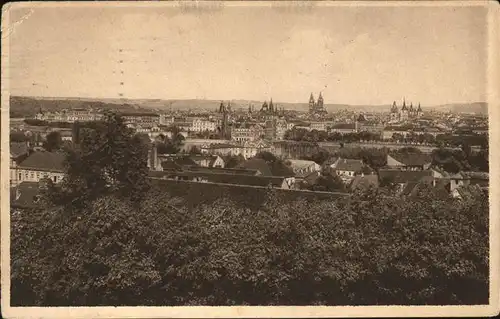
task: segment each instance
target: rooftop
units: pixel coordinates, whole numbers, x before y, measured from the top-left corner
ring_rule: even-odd
[[[256,170],[260,171],[263,176],[272,176],[272,173],[270,168],[266,161],[262,159],[256,158],[251,158],[240,164],[238,167],[239,168],[249,169]]]
[[[37,170],[57,172],[64,172],[64,166],[65,156],[63,153],[51,152],[46,152],[41,151],[37,152],[34,152],[18,165],[21,168],[35,169]]]
[[[346,159],[340,158],[333,164],[333,168],[336,170],[347,171],[352,171],[357,172],[361,171],[364,165],[362,160],[350,159]]]
[[[379,169],[379,180],[381,181],[384,179],[389,179],[395,183],[400,183],[415,182],[420,181],[423,177],[430,176],[432,177],[432,170],[414,171],[408,171],[396,169]]]
[[[285,179],[284,177],[254,175],[233,174],[223,173],[201,172],[185,171],[183,172],[158,172],[150,173],[151,178],[152,177],[171,178],[180,177],[196,178],[195,177],[201,178],[213,183],[229,184],[253,186],[263,186],[263,187],[271,185],[277,187],[281,187]]]
[[[429,154],[421,153],[392,153],[388,155],[397,161],[403,163],[404,165],[411,166],[420,166],[424,165],[429,164],[432,162],[432,158]]]
[[[358,175],[359,176],[355,176],[353,180],[351,181],[350,188],[353,189],[361,188],[378,187],[379,183],[377,175],[366,175],[362,176]]]

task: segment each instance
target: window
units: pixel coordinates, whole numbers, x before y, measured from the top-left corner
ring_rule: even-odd
[[[20,172],[18,175],[18,179],[21,180],[22,180],[22,175]]]
[[[53,180],[55,184],[57,181],[57,176],[53,176]]]

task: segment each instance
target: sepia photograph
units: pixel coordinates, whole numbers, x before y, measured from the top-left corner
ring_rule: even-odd
[[[499,312],[498,269],[498,142],[498,99],[498,2],[332,2],[174,1],[172,2],[18,2],[2,7],[2,71],[1,138],[2,316],[7,317],[281,317],[495,315]]]

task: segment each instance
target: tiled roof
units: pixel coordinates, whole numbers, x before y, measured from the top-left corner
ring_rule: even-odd
[[[64,172],[64,166],[65,156],[63,153],[51,152],[43,152],[39,151],[33,153],[23,161],[19,165],[20,168],[29,168],[44,171],[60,172]]]
[[[381,181],[384,179],[390,179],[396,183],[418,182],[424,177],[428,176],[432,176],[432,170],[414,171],[408,171],[396,169],[379,169],[379,180]]]
[[[188,156],[177,156],[173,157],[168,157],[162,162],[162,166],[164,162],[172,162],[179,166],[197,166],[196,162]]]
[[[289,159],[291,160],[287,160],[291,163],[291,167],[294,169],[308,168],[309,166],[317,164],[313,161],[307,160],[297,160]]]
[[[272,176],[272,174],[271,170],[269,166],[266,162],[265,160],[257,158],[251,158],[242,163],[238,166],[238,168],[242,168],[249,169],[259,170],[263,176]]]
[[[161,165],[164,171],[165,170],[180,170],[181,168],[182,167],[174,162],[176,161],[171,160],[161,161]]]
[[[345,159],[339,158],[335,164],[334,167],[335,170],[347,171],[351,171],[358,172],[362,170],[363,166],[363,162],[362,160],[350,159]]]
[[[378,178],[378,176],[374,174],[374,175],[355,176],[350,185],[351,190],[352,189],[361,188],[368,188],[371,186],[378,187],[379,183]]]
[[[197,177],[205,179],[209,182],[215,183],[230,184],[238,185],[257,186],[267,186],[272,185],[280,188],[284,181],[285,177],[283,177],[252,175],[231,174],[217,173],[197,172],[187,171],[184,172],[153,172],[155,173],[150,172],[150,176],[155,177],[169,178],[182,177],[194,178]]]
[[[216,158],[216,156],[208,154],[192,154],[188,157],[195,161],[198,160],[209,160],[213,158]]]
[[[311,185],[315,183],[317,179],[321,176],[321,173],[319,171],[315,171],[315,172],[310,173],[302,178],[306,181],[308,184],[312,184]]]
[[[35,206],[35,199],[37,195],[39,195],[39,182],[22,182],[15,187],[11,188],[10,192],[11,204],[12,207],[17,207],[26,208]]]
[[[257,175],[259,174],[259,170],[253,169],[245,169],[231,168],[209,167],[203,167],[200,166],[196,167],[190,167],[185,169],[186,171],[197,172],[218,173],[223,173],[239,175]]]
[[[432,158],[429,154],[421,153],[393,153],[389,155],[387,155],[408,166],[419,166],[427,164],[429,164],[432,162]]]

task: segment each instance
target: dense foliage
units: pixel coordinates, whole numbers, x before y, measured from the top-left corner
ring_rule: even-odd
[[[171,133],[171,137],[160,134],[158,138],[160,140],[156,143],[157,147],[158,154],[176,154],[180,152],[184,143],[185,138],[180,132],[179,128],[173,127]]]
[[[413,127],[399,127],[400,132],[395,130],[390,141],[402,143],[415,143],[432,145],[440,147],[445,146],[456,147],[460,147],[465,144],[470,145],[477,145],[486,148],[488,144],[488,136],[483,134],[478,134],[471,132],[462,132],[458,131],[454,133],[444,133],[435,135],[428,133],[416,133],[412,132],[406,133],[402,131],[406,129],[411,130]],[[330,132],[314,130],[310,131],[302,128],[294,128],[285,132],[285,139],[297,141],[322,142],[357,142],[368,141],[377,142],[382,140],[381,133],[377,133],[365,131],[348,133]]]
[[[62,183],[55,185],[49,182],[47,194],[53,203],[70,203],[77,206],[85,206],[88,201],[110,192],[117,192],[134,200],[141,198],[148,189],[147,169],[147,151],[149,146],[141,135],[135,134],[133,130],[126,127],[122,118],[114,113],[108,113],[103,122],[95,122],[75,126],[74,142],[70,147],[65,149],[66,155],[66,173]]]
[[[273,176],[283,176],[287,177],[291,176],[295,176],[295,175],[292,169],[286,162],[281,159],[277,158],[275,155],[270,152],[266,151],[263,151],[256,154],[255,158],[263,159],[268,164],[270,169]]]
[[[180,199],[171,198],[155,187],[138,206],[111,193],[90,201],[87,210],[65,205],[12,213],[11,261],[12,265],[12,305],[89,305],[316,305],[473,304],[488,304],[488,199],[483,193],[477,193],[461,201],[437,198],[425,188],[417,197],[404,200],[388,196],[378,189],[356,194],[352,198],[335,201],[286,201],[273,191],[268,192],[262,205],[250,209],[224,196],[212,203],[189,206]]]
[[[63,144],[61,133],[57,131],[54,131],[47,134],[45,141],[44,140],[43,145],[44,149],[50,152],[60,150]]]

